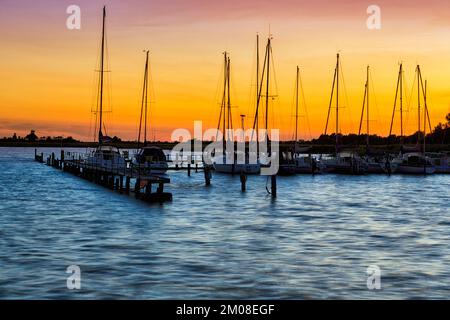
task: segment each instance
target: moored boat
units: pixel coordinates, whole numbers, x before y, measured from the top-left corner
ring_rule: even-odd
[[[431,162],[429,158],[420,153],[409,153],[398,156],[400,157],[394,159],[393,163],[397,166],[397,173],[404,174],[431,174],[435,173],[436,169],[432,162]]]
[[[146,51],[146,59],[145,63],[143,87],[140,116],[138,139],[138,150],[133,160],[133,165],[138,169],[141,174],[148,175],[161,175],[166,173],[169,168],[167,158],[162,149],[157,146],[152,146],[148,144],[147,137],[148,111],[148,94],[149,72],[149,51]],[[143,146],[140,148],[142,130],[143,128]]]
[[[127,164],[125,158],[116,147],[106,145],[106,143],[110,142],[112,139],[106,135],[103,135],[103,130],[104,124],[103,120],[104,94],[104,84],[105,64],[105,41],[106,43],[105,35],[106,7],[103,7],[102,33],[101,44],[100,68],[99,73],[99,83],[97,99],[98,123],[96,124],[98,127],[98,147],[89,154],[86,159],[87,164],[98,169],[111,171],[112,170],[125,169]]]
[[[219,118],[219,127],[220,127],[222,120],[222,152],[213,159],[213,167],[216,172],[228,174],[242,173],[249,174],[259,174],[261,167],[258,160],[256,163],[250,163],[250,158],[247,153],[242,154],[234,151],[230,153],[226,151],[227,142],[232,141],[234,146],[234,137],[229,136],[232,131],[233,133],[232,120],[231,103],[230,80],[230,76],[231,62],[227,52],[224,52],[224,82],[223,95],[221,107],[221,112]],[[220,132],[218,127],[217,131]]]
[[[322,160],[321,162],[324,166],[323,171],[327,173],[343,174],[356,175],[362,175],[368,173],[368,166],[366,162],[362,158],[357,155],[353,153],[340,153],[335,156],[331,158]]]
[[[412,148],[402,145],[400,155],[392,161],[397,167],[397,173],[404,174],[431,174],[435,173],[436,169],[430,158],[426,156],[426,143],[427,121],[431,132],[427,102],[427,83],[423,84],[421,69],[419,65],[417,65],[416,71],[418,102],[418,119],[417,144]],[[401,63],[397,85],[397,89],[396,98],[400,92],[400,111],[401,116],[400,121],[401,133],[401,137],[403,137],[403,119],[402,115],[403,111],[402,100],[403,93],[402,89],[403,85],[403,72],[402,65]],[[391,124],[390,135],[391,137],[396,106],[397,98],[394,105],[393,114]],[[423,117],[423,131],[421,131],[421,120]],[[421,142],[421,135],[423,141]],[[423,110],[423,116],[421,113]]]

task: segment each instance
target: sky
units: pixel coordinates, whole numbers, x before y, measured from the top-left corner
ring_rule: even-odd
[[[84,0],[0,0],[0,136],[24,135],[34,128],[39,136],[70,136],[84,140],[93,140],[96,84],[99,57],[102,5],[107,7],[107,37],[109,58],[106,105],[105,125],[108,135],[134,140],[137,136],[145,56],[143,50],[150,50],[150,139],[169,140],[173,129],[184,128],[192,131],[194,121],[203,121],[203,129],[216,128],[220,110],[223,52],[227,51],[231,58],[232,113],[235,126],[240,126],[239,114],[246,114],[245,127],[251,127],[255,108],[256,34],[260,35],[262,52],[269,33],[273,39],[273,64],[270,95],[274,96],[270,103],[270,128],[279,128],[283,139],[292,138],[294,128],[294,94],[296,65],[300,67],[302,85],[299,124],[299,135],[306,140],[324,133],[337,52],[341,57],[342,66],[340,131],[346,133],[358,131],[365,84],[367,64],[371,69],[370,122],[371,132],[384,136],[388,134],[394,101],[399,62],[403,62],[405,73],[405,131],[409,134],[417,129],[417,91],[414,81],[416,64],[420,64],[423,76],[428,82],[428,104],[432,125],[443,122],[450,109],[450,2],[443,0],[418,1],[380,0],[363,1],[357,0],[326,1],[282,0],[275,1],[259,0],[151,0],[108,1]],[[81,8],[81,30],[70,30],[66,27],[67,7],[74,4]],[[381,8],[381,30],[369,30],[365,22],[369,16],[366,10],[372,4]],[[393,133],[399,133],[398,112]],[[330,131],[336,130],[332,121]]]

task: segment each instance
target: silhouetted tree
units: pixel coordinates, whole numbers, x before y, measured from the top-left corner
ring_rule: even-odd
[[[25,141],[26,140],[33,142],[37,141],[38,139],[37,135],[35,134],[35,130],[31,130],[30,134],[29,134],[25,137]]]

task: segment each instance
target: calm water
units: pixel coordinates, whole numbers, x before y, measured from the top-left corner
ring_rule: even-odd
[[[266,177],[249,177],[247,193],[241,193],[239,177],[214,175],[211,188],[204,187],[203,174],[195,174],[190,178],[183,172],[171,173],[172,182],[168,189],[174,195],[174,202],[162,205],[149,205],[33,161],[34,149],[0,148],[0,298],[49,299],[103,299],[220,298],[279,299],[338,298],[387,299],[398,298],[450,298],[450,176],[368,176],[360,177],[327,175],[278,178],[278,197],[274,202],[266,192]],[[66,288],[66,267],[74,264],[80,266],[82,274],[81,291],[71,291]],[[382,270],[382,290],[368,291],[366,267],[377,264]]]

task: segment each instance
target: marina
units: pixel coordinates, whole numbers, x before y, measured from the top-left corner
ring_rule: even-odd
[[[83,28],[75,23],[78,6],[72,5],[65,29],[55,32],[56,6],[46,14],[49,29],[25,28],[26,17],[18,16],[23,25],[10,27],[5,35],[1,100],[0,131],[6,133],[0,144],[0,299],[209,299],[266,300],[339,299],[448,299],[450,292],[450,235],[450,118],[448,82],[449,71],[441,60],[449,51],[441,37],[431,44],[421,38],[429,24],[412,32],[406,32],[390,11],[382,28],[368,28],[350,15],[347,5],[324,3],[316,13],[314,3],[297,8],[292,4],[215,4],[147,2],[138,0],[135,4],[112,2],[83,4]],[[206,316],[218,312],[214,308],[181,302],[176,314]],[[44,34],[45,49],[33,42],[37,32]],[[8,3],[4,9],[23,14],[22,6]],[[345,19],[327,19],[331,7]],[[265,20],[282,13],[273,26]],[[420,21],[413,15],[407,23]]]
[[[147,138],[151,111],[149,92],[150,71],[149,50],[144,50],[145,62],[140,109],[137,150],[121,152],[117,147],[111,144],[112,138],[104,134],[106,127],[104,122],[105,86],[105,75],[109,72],[106,68],[108,58],[106,32],[106,7],[103,7],[101,41],[95,115],[98,146],[86,154],[61,151],[58,159],[53,152],[44,162],[44,155],[35,149],[35,160],[120,192],[129,194],[132,189],[135,197],[148,202],[157,202],[161,203],[172,200],[172,194],[164,191],[164,186],[170,183],[168,171],[186,169],[188,178],[194,165],[196,172],[203,171],[206,187],[211,184],[212,173],[240,175],[241,191],[246,191],[247,175],[262,174],[261,168],[275,165],[275,171],[270,174],[270,190],[266,187],[268,193],[276,198],[277,192],[277,175],[286,176],[309,173],[313,175],[319,173],[356,175],[377,174],[434,174],[438,168],[438,173],[446,173],[450,172],[447,152],[433,153],[433,161],[426,153],[426,141],[427,129],[432,132],[427,101],[427,81],[423,82],[420,65],[416,66],[415,81],[417,85],[417,119],[418,123],[417,142],[412,148],[404,144],[404,80],[403,63],[400,64],[389,136],[392,136],[396,111],[400,110],[400,136],[401,152],[397,156],[386,151],[375,154],[370,151],[370,98],[371,88],[370,67],[367,66],[366,78],[358,137],[362,136],[363,123],[366,123],[366,142],[364,155],[358,152],[359,146],[346,146],[341,142],[342,134],[340,119],[342,82],[343,77],[340,54],[336,54],[336,61],[324,135],[326,136],[331,126],[331,116],[334,109],[335,121],[335,152],[331,154],[313,156],[309,149],[298,145],[299,140],[298,136],[300,69],[296,67],[295,94],[295,137],[292,146],[279,149],[280,141],[276,141],[276,148],[272,149],[273,138],[269,134],[270,101],[278,97],[271,92],[271,67],[273,63],[272,35],[267,38],[262,67],[260,67],[259,45],[260,39],[258,34],[256,41],[256,101],[255,112],[251,134],[247,142],[245,134],[244,115],[241,115],[243,136],[239,142],[234,135],[231,88],[231,58],[228,52],[223,52],[223,92],[221,96],[220,111],[215,139],[222,147],[215,147],[210,156],[204,149],[195,155],[200,159],[196,162],[192,152],[183,168],[183,154],[175,153],[175,166],[169,167],[169,163],[173,163],[166,154],[173,157],[174,153],[169,150],[164,151],[156,145],[151,145]],[[261,141],[266,151],[261,153]],[[256,150],[251,150],[251,144],[256,145]],[[213,156],[212,163],[205,161]],[[157,186],[156,191],[152,192],[153,185]]]

